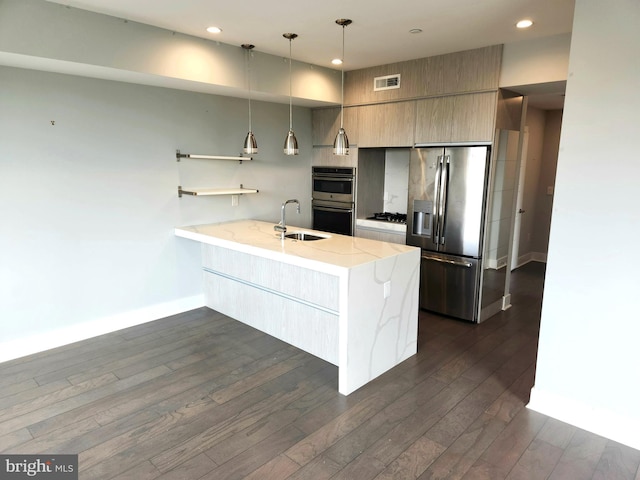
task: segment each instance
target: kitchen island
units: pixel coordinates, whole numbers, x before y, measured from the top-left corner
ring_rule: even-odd
[[[175,235],[202,243],[202,254],[205,300],[206,306],[282,340],[338,366],[338,391],[346,396],[417,352],[418,286],[419,285],[420,252],[419,248],[287,226],[288,232],[308,232],[325,238],[313,241],[302,241],[286,238],[282,240],[271,223],[251,220],[175,228]]]

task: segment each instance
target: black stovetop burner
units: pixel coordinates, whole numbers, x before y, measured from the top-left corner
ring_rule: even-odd
[[[381,212],[379,213],[374,213],[373,217],[368,217],[368,219],[375,220],[391,222],[396,223],[406,224],[407,216],[408,215],[400,213]]]

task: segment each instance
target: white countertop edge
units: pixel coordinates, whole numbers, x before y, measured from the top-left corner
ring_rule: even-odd
[[[367,228],[373,230],[382,231],[392,233],[406,234],[406,224],[390,222],[368,219],[356,219],[356,225],[360,227]]]
[[[245,227],[241,224],[254,224],[265,233],[264,225],[272,229],[272,225],[265,222],[250,220],[232,222],[223,222],[219,224],[211,224],[177,227],[173,230],[176,236],[192,240],[270,259],[339,276],[348,275],[351,269],[386,258],[407,253],[416,248],[402,245],[354,237],[330,234],[292,226],[290,231],[300,231],[328,235],[327,244],[323,244],[323,240],[308,242],[295,242],[287,238],[283,243],[276,239],[281,248],[274,248],[274,244],[267,246],[259,244],[264,241],[264,237],[257,243],[253,243],[251,234],[246,241],[240,241],[236,238],[225,238],[230,230],[234,230],[234,224],[238,224],[241,229]],[[356,260],[350,260],[351,254],[347,253],[341,260],[341,248],[346,248],[354,252]],[[227,230],[219,233],[215,231],[219,227]],[[210,227],[213,231],[203,231]],[[356,244],[355,251],[352,241]],[[232,233],[237,236],[237,231]]]

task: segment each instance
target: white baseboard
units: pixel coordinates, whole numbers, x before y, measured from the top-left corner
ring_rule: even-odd
[[[547,254],[539,252],[528,252],[528,253],[518,257],[516,269],[524,265],[533,261],[537,262],[546,263],[547,261]]]
[[[516,268],[518,268],[532,261],[533,261],[533,252],[529,252],[525,254],[518,257],[517,261]]]
[[[636,449],[640,449],[640,417],[636,418],[623,417],[609,410],[595,408],[583,403],[548,392],[542,391],[534,387],[531,392],[530,401],[527,407],[538,412],[596,434],[626,445]]]
[[[507,258],[508,257],[504,256],[497,259],[495,258],[486,259],[484,267],[496,270],[501,268],[505,266],[506,264]]]
[[[531,257],[532,261],[547,263],[547,253],[535,252],[531,252]]]
[[[547,261],[547,254],[539,252],[530,252],[518,257],[517,268],[522,266],[532,261],[544,263],[548,262]],[[484,268],[487,268],[496,270],[501,268],[505,266],[507,261],[507,256],[496,259],[489,259],[485,260]]]
[[[191,310],[205,306],[204,294],[202,294],[154,305],[78,324],[65,327],[55,330],[18,339],[0,343],[0,362],[11,360],[65,345],[115,331]]]

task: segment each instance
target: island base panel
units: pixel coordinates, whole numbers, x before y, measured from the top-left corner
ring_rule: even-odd
[[[338,316],[275,292],[210,272],[205,272],[205,302],[208,307],[286,342],[333,364],[338,366]]]

